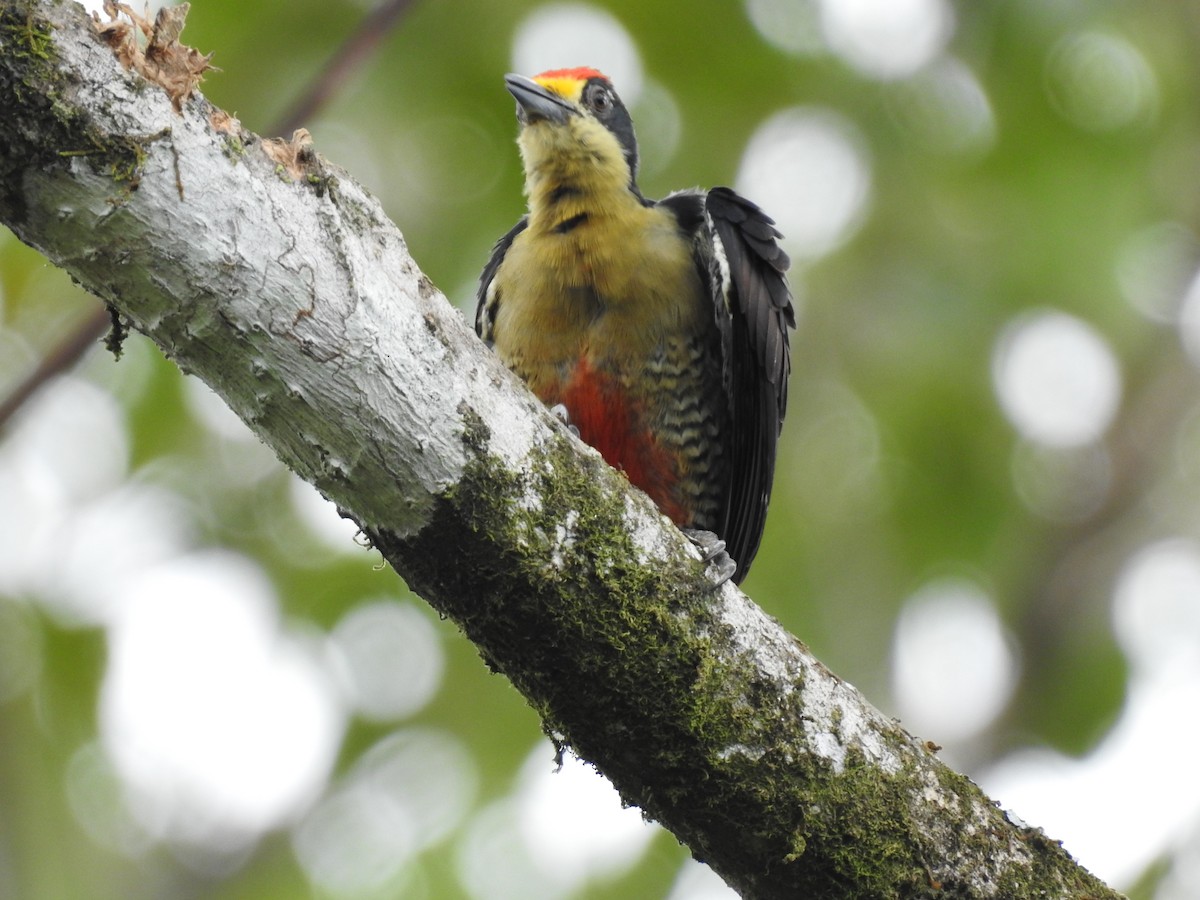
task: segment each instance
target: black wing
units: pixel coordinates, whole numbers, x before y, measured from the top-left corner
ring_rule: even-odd
[[[725,509],[724,537],[729,554],[737,562],[736,583],[745,577],[758,550],[773,482],[777,441],[785,412],[790,364],[789,329],[795,325],[792,297],[784,274],[790,261],[776,240],[780,235],[773,220],[756,205],[727,188],[713,188],[705,198],[705,221],[698,237],[702,243],[711,243],[708,259],[716,317],[722,336],[724,384],[730,412],[729,466],[731,479]]]
[[[501,299],[496,292],[492,290],[492,283],[506,253],[516,237],[528,226],[528,216],[521,218],[513,228],[498,240],[482,273],[477,291],[477,304],[475,316],[475,329],[478,336],[491,346],[493,341],[492,333],[496,312]]]

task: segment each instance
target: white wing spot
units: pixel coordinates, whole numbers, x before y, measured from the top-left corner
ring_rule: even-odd
[[[732,314],[730,299],[731,286],[732,278],[725,249],[716,229],[710,214],[706,210],[705,217],[707,226],[712,239],[714,255],[720,273],[721,291],[725,312]]]

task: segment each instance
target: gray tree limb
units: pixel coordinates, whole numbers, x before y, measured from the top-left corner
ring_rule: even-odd
[[[284,461],[352,516],[411,587],[460,626],[492,668],[508,676],[542,716],[547,733],[607,774],[625,799],[668,828],[746,897],[1116,897],[1040,831],[1012,822],[973,785],[842,682],[732,585],[711,591],[692,547],[645,498],[573,437],[492,357],[409,257],[402,236],[360,186],[302,144],[264,143],[197,95],[168,94],[122,66],[79,7],[68,0],[0,0],[0,220],[155,341],[180,367],[208,382]]]

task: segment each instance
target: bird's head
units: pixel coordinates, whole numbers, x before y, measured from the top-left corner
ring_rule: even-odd
[[[520,145],[530,188],[536,178],[578,180],[587,183],[619,178],[623,184],[636,192],[635,182],[638,158],[636,140],[630,115],[607,77],[595,69],[581,67],[546,71],[532,78],[516,74],[506,75],[506,86],[517,102],[517,115],[521,126]]]

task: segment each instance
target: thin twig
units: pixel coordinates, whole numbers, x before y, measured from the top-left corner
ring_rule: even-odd
[[[385,0],[363,18],[355,32],[346,38],[334,55],[312,81],[309,87],[275,126],[274,134],[288,135],[296,129],[306,125],[342,88],[353,73],[362,67],[412,4],[413,0]]]
[[[72,332],[50,351],[26,377],[0,403],[0,430],[4,427],[16,412],[44,385],[57,376],[73,368],[90,348],[94,347],[111,325],[111,315],[105,306],[96,306]]]

